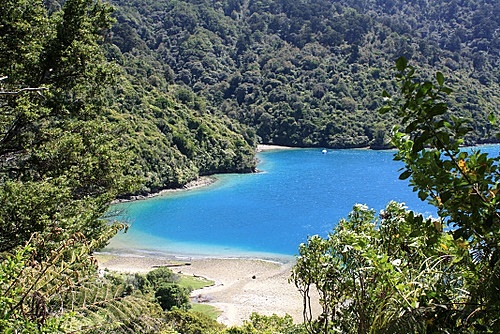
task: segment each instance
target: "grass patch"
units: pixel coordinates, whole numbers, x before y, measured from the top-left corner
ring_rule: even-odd
[[[191,306],[192,306],[191,310],[195,312],[199,312],[204,314],[211,318],[211,319],[216,320],[222,312],[221,310],[213,306],[205,304],[197,303],[192,303]]]
[[[176,283],[179,285],[189,289],[190,291],[195,290],[214,285],[215,282],[202,277],[198,277],[187,275],[179,275],[179,279]]]

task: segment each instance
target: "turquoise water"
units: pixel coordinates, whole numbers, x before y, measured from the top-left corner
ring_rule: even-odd
[[[259,173],[242,175],[219,175],[215,184],[200,189],[172,193],[151,199],[120,204],[115,207],[123,211],[130,224],[128,232],[114,237],[106,251],[125,253],[148,253],[173,254],[189,256],[223,256],[272,258],[280,256],[292,256],[297,254],[298,245],[306,241],[308,236],[317,234],[326,236],[340,219],[347,216],[354,204],[361,203],[380,212],[391,199],[403,202],[411,209],[426,215],[436,215],[434,209],[418,199],[406,182],[398,179],[401,163],[393,161],[393,151],[347,150],[330,150],[326,155],[317,149],[294,149],[259,153]]]

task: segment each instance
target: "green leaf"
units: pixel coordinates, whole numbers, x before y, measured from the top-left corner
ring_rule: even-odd
[[[434,86],[431,82],[425,82],[420,88],[417,94],[417,97],[421,97],[426,95]]]
[[[441,72],[437,72],[436,75],[436,79],[439,85],[439,86],[443,86],[444,82],[444,76]]]
[[[419,199],[424,200],[427,198],[427,193],[424,191],[419,191],[418,194]]]
[[[386,106],[381,107],[379,110],[379,111],[381,114],[385,114],[392,110],[391,106],[386,105]]]
[[[401,180],[405,180],[409,178],[412,174],[412,171],[408,170],[404,171],[401,175],[400,173],[399,179]]]
[[[407,67],[407,59],[403,56],[399,58],[398,58],[396,62],[396,69],[400,71],[404,71]]]
[[[415,72],[415,68],[411,67],[410,68],[407,75],[408,77],[412,77],[413,76]]]
[[[488,118],[489,122],[493,125],[496,125],[496,119],[495,114],[494,116],[491,112],[488,116]]]
[[[447,105],[444,103],[440,103],[435,105],[429,110],[429,115],[432,116],[436,116],[444,114],[448,109]]]
[[[453,92],[454,91],[450,88],[446,87],[442,87],[441,86],[440,91],[448,95],[449,94]]]
[[[440,198],[442,203],[444,203],[448,201],[453,195],[450,191],[446,191],[442,193],[441,194]]]
[[[426,141],[428,137],[425,133],[416,138],[414,142],[414,144],[412,148],[412,152],[415,153],[420,151],[424,148],[424,144]]]

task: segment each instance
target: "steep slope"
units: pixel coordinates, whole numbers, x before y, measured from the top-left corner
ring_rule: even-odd
[[[180,187],[202,175],[233,172],[252,172],[255,168],[254,152],[255,141],[253,132],[224,116],[216,116],[208,112],[192,101],[193,94],[188,92],[185,97],[182,90],[175,94],[147,82],[147,75],[132,73],[121,73],[119,82],[109,89],[108,100],[113,110],[107,117],[120,128],[122,144],[128,153],[130,162],[128,173],[138,178],[143,185],[141,192],[146,193],[157,191],[163,188],[175,188]]]
[[[166,80],[183,87],[183,95],[194,94],[211,114],[228,116],[256,130],[260,142],[299,146],[354,147],[383,144],[385,135],[393,126],[392,116],[381,117],[377,112],[381,102],[380,95],[383,89],[393,90],[392,67],[395,59],[403,54],[427,73],[443,70],[457,93],[451,101],[455,114],[473,119],[474,134],[467,139],[469,143],[495,141],[487,120],[488,113],[497,113],[500,99],[499,78],[499,30],[500,4],[495,0],[433,2],[410,0],[389,1],[277,0],[255,1],[233,0],[216,1],[200,0],[160,0],[134,1],[112,0],[117,7],[115,24],[111,41],[117,47],[116,54],[141,60],[133,66],[141,67],[141,63],[156,64],[154,70],[146,74],[149,81]]]

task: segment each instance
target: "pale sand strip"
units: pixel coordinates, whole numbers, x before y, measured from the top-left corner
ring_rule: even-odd
[[[256,152],[260,152],[276,150],[282,150],[297,149],[294,147],[282,146],[278,145],[260,144],[258,146],[257,144]]]
[[[254,312],[264,315],[275,315],[283,316],[287,314],[291,315],[296,323],[302,322],[302,297],[293,283],[289,283],[290,273],[293,263],[281,263],[250,259],[229,259],[208,258],[188,260],[190,264],[170,268],[175,272],[184,274],[201,276],[216,282],[213,286],[193,291],[192,298],[205,301],[209,304],[217,307],[223,311],[218,321],[226,325],[240,325]],[[98,255],[99,267],[124,272],[146,272],[157,266],[172,264],[172,260],[157,258],[128,256]],[[319,305],[314,306],[315,315],[319,313]]]
[[[112,204],[133,201],[138,200],[142,200],[155,197],[174,192],[191,190],[203,187],[209,186],[217,181],[216,177],[212,176],[201,176],[196,179],[190,182],[181,188],[169,188],[145,195],[135,195],[128,198],[117,199],[112,202]]]

